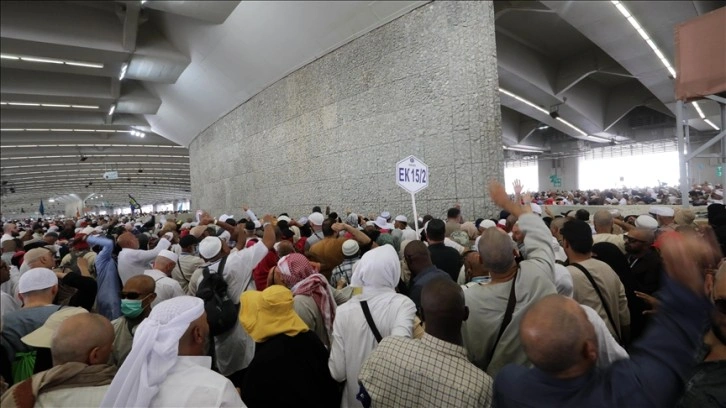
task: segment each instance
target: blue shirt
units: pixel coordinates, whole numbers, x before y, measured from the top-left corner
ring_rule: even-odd
[[[602,370],[594,369],[582,376],[570,379],[557,379],[536,368],[531,369],[511,364],[504,367],[496,378],[494,388],[494,405],[499,408],[516,407],[658,407],[673,406],[683,392],[684,381],[696,363],[694,357],[701,344],[702,334],[706,325],[711,306],[704,296],[698,296],[688,289],[670,279],[663,278],[664,285],[660,293],[662,302],[652,324],[640,340],[633,344],[629,359],[617,361],[607,368]]]
[[[114,242],[110,239],[103,237],[91,235],[87,237],[87,242],[92,246],[100,245],[103,248],[96,258],[95,263],[98,290],[96,302],[99,313],[110,320],[114,320],[121,316],[119,294],[121,286],[116,263],[112,257],[114,246]]]

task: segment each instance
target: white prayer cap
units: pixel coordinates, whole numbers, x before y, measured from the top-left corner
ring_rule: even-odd
[[[232,216],[225,214],[223,214],[219,216],[218,219],[220,222],[225,222],[227,219],[232,218],[233,218]]]
[[[323,222],[325,218],[322,213],[317,212],[313,212],[315,213],[310,214],[308,218],[310,222],[314,225],[318,225],[318,226],[322,225]]]
[[[308,223],[308,218],[303,216],[304,217],[299,218],[297,222],[300,225],[304,225]]]
[[[535,213],[541,216],[542,215],[542,211],[541,207],[537,204],[533,202],[529,204],[530,205],[533,213]]]
[[[163,250],[156,256],[159,257],[163,257],[168,259],[174,262],[177,262],[178,256],[178,255],[171,251],[167,250]]]
[[[184,223],[181,225],[181,229],[187,229],[191,228],[191,223],[190,223],[186,222],[188,223]]]
[[[382,217],[387,220],[391,218],[390,212],[386,211],[384,211],[379,215]]]
[[[506,226],[506,219],[500,219],[497,224],[502,226]]]
[[[218,237],[210,236],[205,238],[200,242],[199,247],[199,253],[201,257],[207,260],[211,259],[218,254],[221,249],[221,241]]]
[[[493,221],[489,219],[484,219],[479,225],[479,229],[485,229],[493,227],[496,227],[496,225]],[[506,221],[505,219],[505,223],[506,225]]]
[[[399,215],[395,217],[395,221],[397,221],[407,223],[408,221],[406,216],[404,215]]]
[[[201,298],[189,296],[179,296],[159,303],[153,308],[147,318],[143,320],[136,330],[131,351],[119,369],[101,403],[100,407],[148,407],[158,392],[161,385],[178,360],[179,341],[192,323],[204,314],[204,303]]]
[[[291,220],[288,216],[282,215],[278,217],[277,216],[277,221],[285,221],[289,223]]]
[[[359,251],[359,246],[358,242],[352,239],[348,239],[343,243],[342,247],[342,251],[344,256],[352,256],[358,253]]]
[[[653,207],[652,211],[657,215],[667,217],[673,217],[675,212],[674,212],[673,208],[669,207],[665,207],[659,206],[657,207]]]
[[[52,270],[45,268],[34,268],[22,273],[18,282],[18,293],[24,294],[29,292],[47,289],[53,287],[54,285],[58,285],[58,278]]]
[[[376,225],[374,221],[369,221],[371,220],[367,221],[365,225],[368,226],[374,226]]]
[[[224,230],[221,234],[220,233],[218,237],[226,243],[231,239],[231,235],[228,231]]]
[[[658,225],[658,223],[655,219],[650,216],[646,215],[641,215],[635,219],[635,226],[640,228],[644,228],[653,230],[657,229]]]
[[[374,222],[375,225],[382,229],[393,229],[392,225],[388,223],[385,217],[381,216],[378,216]]]

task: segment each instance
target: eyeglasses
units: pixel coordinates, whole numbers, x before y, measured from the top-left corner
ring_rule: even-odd
[[[125,292],[121,291],[120,293],[119,291],[119,297],[122,299],[126,299],[135,300],[140,298],[144,298],[149,295],[147,294],[140,294],[136,292]]]
[[[726,299],[722,299],[716,299],[714,302],[716,309],[722,314],[726,314]]]

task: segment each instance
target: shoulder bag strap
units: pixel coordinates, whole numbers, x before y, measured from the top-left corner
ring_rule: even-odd
[[[573,263],[569,266],[573,266],[579,269],[588,279],[595,290],[605,310],[608,319],[611,325],[616,333],[616,339],[620,344],[619,331],[619,326],[615,325],[609,306],[606,300],[602,294],[600,289],[594,280],[591,274],[585,267],[577,263]]]
[[[518,276],[519,268],[512,278],[512,282],[510,287],[510,291],[507,305],[503,319],[497,337],[489,355],[489,362],[490,364],[494,354],[497,346],[503,334],[507,327],[510,323],[512,319],[513,313],[516,303],[516,293],[515,289],[517,274]]]
[[[368,306],[367,301],[361,301],[360,303],[367,322],[375,338],[378,343],[383,339],[377,328],[373,320]]]

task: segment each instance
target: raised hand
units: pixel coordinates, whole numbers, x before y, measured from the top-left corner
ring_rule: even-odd
[[[523,185],[519,179],[515,179],[513,183],[513,187],[516,195],[520,195],[523,190]]]

